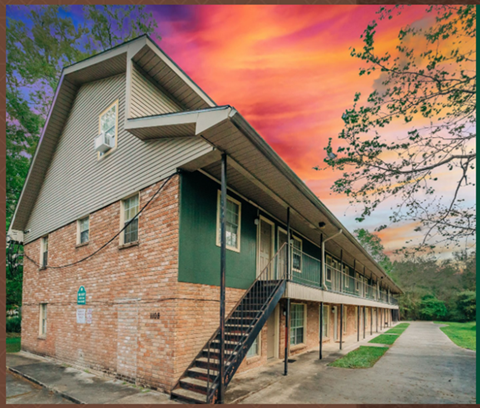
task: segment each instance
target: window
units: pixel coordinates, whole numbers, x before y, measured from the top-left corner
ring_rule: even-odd
[[[359,291],[360,287],[360,277],[359,273],[355,273],[356,279],[356,291]]]
[[[89,240],[89,218],[88,216],[78,221],[78,238],[77,243],[80,244],[87,243]]]
[[[42,268],[46,268],[48,264],[48,236],[41,238],[41,252],[40,257],[41,261],[40,263]]]
[[[260,334],[259,334],[248,351],[246,357],[248,358],[253,357],[259,355],[259,345],[260,343],[259,338]]]
[[[302,266],[302,240],[294,236],[293,235],[292,246],[293,244],[292,263],[292,269],[296,272],[301,272]]]
[[[296,345],[304,343],[304,337],[305,315],[305,304],[291,304],[291,314],[290,323],[291,327],[290,332],[290,345]]]
[[[322,338],[327,339],[325,338],[329,338],[329,321],[330,313],[329,306],[327,305],[323,305],[322,327]]]
[[[343,325],[342,323],[343,329],[343,333],[346,333],[347,329],[347,306],[344,305],[343,308]]]
[[[348,288],[349,288],[350,284],[350,276],[349,267],[345,265],[344,268],[344,275],[345,287]]]
[[[47,304],[40,304],[40,325],[39,332],[40,336],[46,336],[47,330]]]
[[[122,227],[125,227],[131,220],[131,222],[125,229],[123,235],[123,244],[132,243],[138,241],[138,217],[136,217],[139,211],[139,195],[137,194],[133,196],[122,201],[123,207],[123,223]]]
[[[327,256],[326,259],[326,265],[327,263],[326,270],[326,280],[331,282],[332,278],[332,271],[331,267],[332,263],[332,258],[329,256]]]
[[[99,133],[105,133],[111,149],[104,153],[98,153],[99,158],[108,154],[116,147],[117,141],[117,133],[118,121],[117,117],[118,109],[118,99],[104,111],[100,114],[99,119]]]
[[[240,252],[241,208],[241,203],[229,196],[227,196],[227,203],[225,216],[226,232],[226,247],[231,250]],[[218,192],[217,211],[217,245],[221,246],[221,225],[220,221],[221,203],[221,191]]]

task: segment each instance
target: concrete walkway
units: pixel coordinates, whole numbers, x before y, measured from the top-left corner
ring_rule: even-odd
[[[322,360],[318,360],[318,351],[310,352],[296,357],[296,362],[289,365],[289,373],[287,377],[283,377],[281,362],[266,368],[248,372],[238,375],[233,379],[226,393],[227,401],[238,401],[245,404],[274,403],[291,404],[313,403],[332,404],[336,403],[353,404],[390,404],[475,403],[476,383],[476,353],[456,346],[440,329],[441,325],[437,325],[430,322],[412,322],[409,327],[379,361],[370,369],[346,369],[326,366],[344,353],[332,353]],[[346,348],[345,352],[358,346],[358,342]]]
[[[173,403],[167,394],[134,386],[121,381],[99,375],[95,375],[87,371],[83,371],[64,365],[57,364],[46,359],[23,352],[7,354],[7,369],[14,374],[7,383],[7,396],[15,397],[7,399],[7,403],[32,403],[36,397],[41,396],[44,403],[63,403],[62,398],[74,403],[127,404],[169,404]],[[37,392],[31,400],[25,393],[33,391],[35,385],[41,386],[44,390],[41,394]],[[29,380],[31,387],[25,380],[22,385],[18,380],[19,376]],[[20,393],[22,387],[27,391]],[[50,394],[54,393],[55,397]]]

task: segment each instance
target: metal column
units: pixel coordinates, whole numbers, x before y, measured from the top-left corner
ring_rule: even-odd
[[[223,153],[221,163],[221,203],[220,214],[221,236],[221,252],[220,301],[220,353],[219,358],[220,378],[219,385],[218,402],[223,405],[224,401],[225,386],[224,369],[225,332],[225,287],[226,265],[226,217],[227,195],[227,157],[226,153]]]
[[[284,372],[285,377],[288,373],[288,354],[290,335],[290,298],[287,292],[287,302],[285,320],[285,349]],[[290,208],[287,208],[287,269],[287,281],[289,281],[291,276],[291,248],[290,243],[291,245],[290,238]]]
[[[323,337],[323,302],[320,302],[320,327],[319,334],[320,338],[319,347],[319,358],[320,360],[322,359],[322,355]]]
[[[342,343],[343,325],[343,304],[341,304],[340,307],[340,342],[339,349],[342,350]]]

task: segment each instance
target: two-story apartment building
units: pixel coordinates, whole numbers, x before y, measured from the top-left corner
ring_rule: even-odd
[[[314,349],[324,342],[340,342],[343,336],[353,336],[366,328],[378,331],[395,318],[398,307],[392,295],[402,292],[351,234],[294,173],[233,106],[217,106],[150,38],[143,36],[63,69],[64,70],[9,231],[13,239],[24,243],[24,268],[22,346],[24,350],[163,390],[190,402],[217,402],[220,377],[226,385],[237,371],[260,366],[272,360]],[[219,331],[221,265],[224,265],[226,291],[224,332]],[[221,217],[221,197],[226,197],[225,217]],[[221,264],[222,242],[226,245],[225,258]]]

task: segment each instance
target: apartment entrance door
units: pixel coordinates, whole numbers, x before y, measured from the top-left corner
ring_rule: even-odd
[[[279,309],[278,303],[275,309],[270,316],[267,321],[267,359],[278,357],[278,353],[277,346],[278,342],[277,338],[278,328],[277,324],[279,319],[278,311]]]
[[[274,224],[262,217],[261,216],[258,228],[258,261],[257,276],[267,267],[274,254],[273,253]],[[275,278],[273,275],[268,277],[271,279]]]

